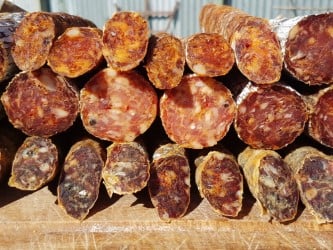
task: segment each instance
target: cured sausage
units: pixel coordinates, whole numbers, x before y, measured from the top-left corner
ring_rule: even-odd
[[[333,148],[333,133],[332,135],[333,127],[333,86],[330,86],[323,89],[311,96],[308,96],[307,101],[308,106],[310,111],[308,126],[308,134],[314,139],[323,145]]]
[[[198,75],[204,76],[215,77],[225,75],[231,70],[235,62],[234,54],[228,42],[224,39],[222,35],[217,33],[199,33],[192,35],[185,40],[185,48],[186,62],[189,67],[192,71]]]
[[[133,71],[122,72],[118,72],[109,67],[99,72],[94,76],[89,81],[81,90],[80,95],[80,113],[83,124],[86,130],[93,135],[101,139],[117,142],[134,141],[134,139],[146,131],[154,121],[157,114],[157,95],[150,83],[137,73]]]
[[[2,120],[0,124],[0,183],[5,182],[7,182],[10,172],[12,165],[12,163],[18,148],[22,142],[23,140],[23,135],[18,131],[12,127],[10,123],[6,120]]]
[[[174,219],[181,218],[187,211],[190,201],[190,168],[187,157],[185,155],[185,150],[176,144],[169,143],[161,146],[154,151],[151,169],[150,178],[148,182],[148,188],[150,197],[153,204],[157,211],[160,218],[165,221],[170,221]]]
[[[290,153],[285,157],[285,161],[290,165],[294,173],[300,194],[301,199],[307,209],[313,214],[319,224],[320,223],[333,222],[333,158],[331,155],[327,155],[315,148],[308,146],[304,146],[299,148],[298,148]]]
[[[12,165],[11,175],[8,182],[9,186],[17,188],[21,190],[36,190],[42,187],[48,183],[53,180],[58,171],[58,150],[56,146],[51,139],[35,136],[25,138],[23,143],[18,149],[15,155]]]
[[[55,40],[51,48],[47,58],[47,63],[54,72],[60,75],[72,78],[80,76],[98,67],[103,62],[102,47],[102,32],[100,29],[91,27],[72,27],[65,30],[64,33]]]
[[[213,146],[226,135],[233,120],[236,109],[235,103],[229,90],[219,82],[212,78],[208,77],[202,77],[195,75],[185,75],[182,79],[180,84],[175,88],[165,91],[160,100],[160,117],[165,131],[170,139],[183,147],[197,149]]]
[[[119,195],[135,193],[143,189],[147,184],[150,174],[150,163],[148,154],[145,149],[140,143],[136,142],[125,142],[121,143],[114,143],[110,145],[107,149],[107,156],[105,165],[102,172],[102,177],[109,196],[111,197],[113,193],[119,194]]]
[[[242,208],[243,192],[243,177],[236,159],[230,154],[228,154],[214,150],[205,155],[198,157],[195,161],[196,168],[195,173],[195,178],[198,189],[202,198],[206,198],[214,210],[215,211],[225,216],[236,217]]]
[[[58,200],[59,206],[70,216],[79,220],[83,220],[88,215],[89,211],[94,205],[98,197],[102,178],[102,169],[104,165],[105,153],[99,143],[91,139],[84,139],[77,142],[72,146],[67,155],[64,162],[63,168],[61,173],[57,190]]]
[[[275,150],[283,148],[293,142],[304,130],[305,125],[308,118],[307,107],[300,94],[290,87],[277,83],[266,87],[249,83],[243,90],[238,97],[237,102],[237,111],[235,117],[234,127],[240,139],[248,145],[254,148],[261,149],[268,149]]]
[[[10,13],[19,12],[24,12],[26,11],[13,3],[9,1],[2,1],[1,4],[0,8],[0,12],[6,12]]]
[[[268,213],[273,218],[280,222],[290,221],[295,218],[298,206],[299,194],[294,176],[291,168],[281,157],[277,152],[271,150],[253,149],[248,147],[238,155],[238,164],[242,167],[244,175],[250,190],[262,209],[262,213]]]
[[[96,27],[96,25],[90,21],[77,16],[58,12],[51,13],[47,12],[32,12],[25,15],[25,16],[16,29],[13,36],[14,42],[11,50],[14,61],[20,70],[25,71],[31,71],[36,70],[43,66],[46,63],[47,57],[55,39],[63,33],[67,27],[83,26]]]
[[[279,81],[283,64],[283,58],[279,41],[276,35],[272,30],[268,20],[250,15],[240,10],[230,6],[213,4],[207,4],[202,7],[199,18],[200,26],[203,32],[210,33],[220,33],[229,43],[234,52],[235,60],[239,69],[249,80],[259,84],[270,84]]]
[[[11,53],[11,49],[13,42],[13,34],[16,28],[19,24],[25,14],[24,12],[20,12],[16,13],[0,13],[0,83],[14,76],[18,71],[17,67],[13,60]]]
[[[48,68],[44,67],[32,72],[20,72],[13,78],[2,95],[1,100],[9,120],[15,128],[19,129],[29,136],[37,136],[48,137],[68,129],[73,123],[78,115],[79,107],[79,95],[76,89],[64,78],[54,73]]]
[[[181,40],[174,36],[170,34],[166,33],[159,33],[152,36],[149,41],[148,52],[146,57],[144,66],[147,72],[148,77],[150,81],[156,88],[161,89],[170,89],[177,86],[180,82],[184,72],[185,62],[185,54],[183,46]]]
[[[118,71],[125,71],[133,69],[140,64],[146,55],[147,51],[150,31],[147,22],[140,14],[136,12],[121,11],[116,13],[109,19],[108,19],[104,25],[103,34],[103,54],[108,64],[108,66]]]
[[[295,78],[310,85],[329,84],[333,83],[333,74],[332,70],[333,64],[333,52],[331,48],[333,47],[332,31],[333,27],[333,13],[323,13],[325,14],[310,15],[303,18],[293,26],[290,29],[285,45],[285,53],[284,57],[285,67]]]

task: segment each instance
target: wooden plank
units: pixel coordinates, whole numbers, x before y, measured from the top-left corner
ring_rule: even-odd
[[[167,223],[160,221],[150,201],[146,190],[142,191],[135,195],[115,196],[111,199],[107,198],[106,190],[102,189],[100,197],[86,220],[79,222],[66,215],[56,203],[56,189],[54,185],[49,186],[35,192],[24,192],[5,186],[0,189],[0,249],[108,249],[112,248],[149,249],[268,249],[333,249],[333,224],[317,225],[312,216],[305,210],[301,210],[295,221],[287,224],[280,224],[274,221],[269,223],[266,216],[261,216],[259,208],[252,197],[246,197],[243,210],[238,218],[234,219],[222,217],[211,210],[208,203],[200,198],[196,191],[193,192],[191,206],[188,212],[184,218]]]

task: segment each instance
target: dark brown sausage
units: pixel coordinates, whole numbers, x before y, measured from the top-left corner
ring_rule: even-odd
[[[32,72],[21,72],[14,77],[7,87],[5,92],[1,95],[1,100],[9,120],[16,128],[31,136],[37,136],[48,137],[67,130],[74,123],[79,111],[79,95],[76,89],[64,78],[54,73],[48,68],[44,67]]]
[[[235,103],[229,90],[219,82],[212,78],[208,77],[202,77],[195,75],[185,75],[178,87],[168,90],[166,90],[160,100],[160,117],[165,131],[171,140],[183,147],[197,149],[213,146],[226,135],[233,120],[236,109]]]
[[[104,168],[103,167],[102,175],[103,181],[109,195],[111,197],[113,193],[121,195],[126,194],[130,194],[135,193],[143,189],[147,184],[150,174],[150,163],[148,154],[145,149],[140,143],[136,142],[126,142],[122,143],[114,143],[110,145],[107,149],[107,156]]]
[[[325,88],[310,96],[307,96],[306,100],[309,108],[309,112],[308,133],[311,137],[323,145],[333,148],[333,133],[332,135],[333,127],[333,85]]]
[[[295,218],[298,207],[299,194],[294,176],[291,168],[281,157],[277,152],[270,150],[253,149],[249,147],[238,155],[238,164],[242,167],[245,178],[252,194],[256,199],[261,207],[263,213],[267,212],[270,216],[280,222],[290,221]]]
[[[237,133],[241,140],[253,148],[262,149],[270,149],[275,150],[283,148],[293,142],[304,130],[305,125],[308,118],[307,107],[300,94],[291,88],[281,84],[277,84],[266,86],[256,85],[249,83],[243,90],[238,97],[237,102],[237,110],[234,125]]]
[[[65,13],[53,12],[55,13],[43,12],[31,12],[26,15],[19,25],[14,33],[14,42],[12,48],[12,54],[14,61],[20,70],[29,71],[37,70],[45,64],[47,57],[55,39],[63,33],[67,27],[83,26],[96,27],[96,25],[90,21],[83,18]]]
[[[9,186],[17,188],[21,190],[36,190],[42,187],[48,183],[53,180],[58,171],[58,150],[55,144],[53,144],[52,140],[46,138],[35,136],[27,137],[16,153],[12,165],[11,176],[8,183]]]
[[[75,219],[82,220],[88,215],[89,211],[94,205],[98,197],[99,193],[102,176],[102,169],[104,165],[105,152],[101,147],[99,143],[91,139],[86,139],[79,141],[72,146],[65,159],[63,169],[61,173],[57,190],[59,206],[64,209],[67,214]]]
[[[305,206],[315,217],[318,223],[326,223],[333,222],[333,158],[331,155],[327,155],[313,147],[307,146],[298,148],[290,153],[285,157],[285,161],[290,165],[294,173],[300,194],[301,199]]]
[[[297,79],[310,85],[329,84],[333,83],[333,73],[332,69],[333,65],[333,53],[332,49],[333,45],[333,12],[315,15],[310,15],[303,18],[295,25],[291,27],[290,31],[289,31],[285,46],[285,53],[284,60],[286,69]]]
[[[9,177],[13,161],[16,153],[24,138],[23,134],[19,133],[21,132],[13,128],[11,124],[6,120],[1,120],[0,127],[0,182],[7,182]]]
[[[17,26],[18,26],[25,14],[23,11],[18,13],[0,13],[0,82],[7,80],[14,76],[18,71],[17,67],[13,60],[11,53],[11,49],[13,42],[13,34]]]
[[[149,195],[154,206],[157,210],[159,217],[163,220],[168,221],[183,217],[187,210],[190,202],[190,168],[184,149],[179,147],[177,144],[166,144],[159,147],[153,154],[153,162],[152,162],[150,178],[148,184]]]

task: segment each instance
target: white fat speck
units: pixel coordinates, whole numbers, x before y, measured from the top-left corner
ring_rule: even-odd
[[[113,96],[111,100],[110,99],[110,104],[112,107],[113,108],[121,108],[123,106],[123,102],[121,98],[118,96]]]
[[[241,190],[238,190],[236,193],[237,198],[238,197],[242,197],[243,193]]]
[[[44,163],[40,165],[39,168],[42,172],[48,172],[50,168],[49,164],[45,163]]]
[[[296,54],[297,55],[295,55],[289,59],[292,61],[292,62],[298,60],[302,59],[306,57],[306,54],[303,52],[299,50],[298,50]]]
[[[135,116],[136,115],[136,111],[134,110],[129,110],[128,112],[131,116]]]
[[[261,180],[263,184],[264,185],[270,188],[274,188],[276,186],[274,181],[271,177],[267,176],[263,177],[262,176]]]
[[[194,114],[196,114],[200,113],[202,109],[200,103],[199,102],[195,102],[194,105]]]
[[[48,148],[46,147],[41,147],[41,149],[40,147],[38,151],[41,153],[45,153],[48,152]]]
[[[115,78],[115,82],[116,86],[118,84],[121,86],[129,86],[129,81],[128,79],[124,77],[119,76]]]
[[[197,74],[201,74],[202,75],[206,74],[206,69],[204,65],[200,64],[196,64],[194,65],[193,66],[193,71],[197,73]]]
[[[284,115],[284,118],[288,119],[292,118],[292,114],[289,113],[288,115],[288,113]]]
[[[267,102],[265,103],[261,103],[260,105],[260,109],[262,109],[262,110],[267,108],[268,107],[268,103]]]
[[[118,172],[114,174],[117,176],[125,177],[126,175],[126,173],[124,172]],[[118,162],[118,164],[119,164],[119,163]]]
[[[205,123],[210,124],[211,123],[212,113],[209,111],[207,111],[204,116],[205,122]]]
[[[79,195],[83,197],[83,196],[87,196],[87,193],[89,193],[85,190],[81,190],[79,193]]]
[[[111,68],[107,68],[106,72],[108,77],[114,78],[113,77],[117,76],[117,71]]]
[[[186,177],[184,181],[186,185],[190,187],[191,186],[190,181],[190,177]]]
[[[224,183],[230,182],[233,181],[234,177],[230,174],[232,173],[222,173],[220,176],[220,178],[223,182]]]
[[[80,31],[79,28],[75,27],[72,28],[67,30],[66,35],[69,37],[78,37],[76,36],[80,35]]]
[[[191,130],[196,129],[196,124],[195,123],[191,123],[190,125],[190,129],[193,129]]]
[[[192,140],[194,141],[191,141],[190,145],[195,149],[202,149],[203,147],[203,146],[200,142],[196,141]]]
[[[54,108],[53,107],[52,112],[57,118],[63,118],[67,117],[69,113],[67,113],[69,112],[61,108]]]

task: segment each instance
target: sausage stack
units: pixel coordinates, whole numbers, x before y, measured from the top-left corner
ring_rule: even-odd
[[[0,15],[0,29],[4,37],[0,37],[0,80],[2,84],[0,118],[0,131],[1,147],[7,154],[1,153],[0,166],[1,180],[20,190],[37,190],[51,182],[56,182],[58,203],[68,215],[78,220],[84,220],[98,198],[100,189],[105,187],[109,196],[132,194],[147,189],[147,193],[161,220],[168,221],[186,216],[193,195],[199,195],[208,201],[212,209],[222,216],[238,218],[243,200],[252,194],[268,218],[281,222],[294,221],[301,201],[320,223],[333,222],[333,121],[333,69],[333,13],[297,17],[293,20],[266,20],[230,6],[206,4],[198,16],[201,32],[183,38],[167,33],[152,33],[147,22],[139,13],[131,11],[117,11],[100,30],[92,21],[66,13],[24,12]]]

